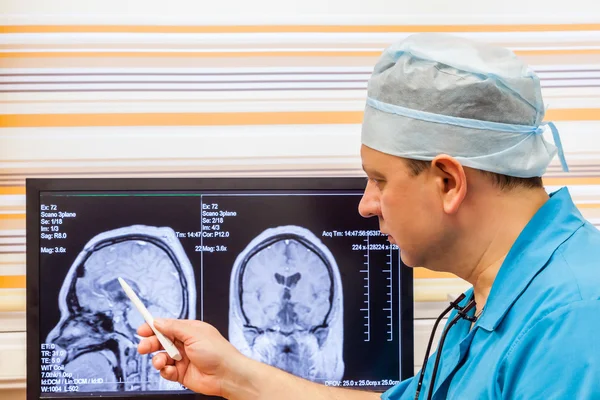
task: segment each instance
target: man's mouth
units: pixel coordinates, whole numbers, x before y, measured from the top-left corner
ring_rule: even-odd
[[[392,244],[397,244],[394,240],[392,236],[388,233],[384,231],[380,230],[381,235],[386,236],[387,236],[387,240]]]

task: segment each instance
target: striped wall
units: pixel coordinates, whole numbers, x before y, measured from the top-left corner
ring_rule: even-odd
[[[362,176],[359,157],[360,129],[367,81],[378,56],[387,45],[412,33],[428,31],[449,32],[507,46],[525,59],[540,75],[547,107],[547,120],[553,120],[559,129],[571,173],[563,173],[556,159],[543,179],[549,191],[567,185],[583,215],[600,227],[600,23],[546,23],[538,25],[475,24],[435,25],[424,19],[421,25],[376,24],[232,25],[38,24],[2,25],[0,33],[0,331],[24,331],[25,300],[25,179],[29,177],[177,177],[230,176]],[[417,269],[415,276],[416,318],[431,318],[449,294],[461,292],[468,286],[454,276]]]

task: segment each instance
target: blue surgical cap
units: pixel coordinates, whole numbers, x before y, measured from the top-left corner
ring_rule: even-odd
[[[568,171],[557,130],[553,123],[543,122],[545,112],[539,78],[529,67],[510,50],[450,35],[429,33],[412,35],[403,41],[392,45],[385,50],[375,67],[368,85],[368,95],[361,135],[362,143],[366,146],[385,153],[410,159],[431,160],[440,154],[447,154],[454,157],[465,166],[506,175],[525,178],[543,175],[554,156],[558,153],[564,170]],[[552,130],[554,145],[542,137],[547,125]]]

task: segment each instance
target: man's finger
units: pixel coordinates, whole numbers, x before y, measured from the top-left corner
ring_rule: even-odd
[[[166,365],[175,365],[176,361],[172,358],[171,357],[167,357],[166,363],[168,364]]]
[[[167,354],[162,352],[157,354],[152,358],[152,364],[155,369],[160,370],[161,370],[167,366],[168,366],[168,358],[169,358]]]
[[[154,333],[150,327],[147,323],[145,323],[138,327],[137,332],[140,336],[144,337],[148,337],[154,335]]]
[[[176,367],[174,366],[169,365],[160,370],[160,375],[165,379],[171,381],[178,381],[178,371]]]
[[[159,331],[173,340],[174,339],[184,343],[188,341],[196,339],[198,335],[198,329],[202,326],[202,322],[193,320],[184,320],[174,319],[158,318],[154,320],[154,327]]]
[[[153,336],[142,339],[138,345],[138,352],[141,354],[147,354],[155,352],[163,349],[161,344],[156,336]]]

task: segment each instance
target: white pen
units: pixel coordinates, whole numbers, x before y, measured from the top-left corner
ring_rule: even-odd
[[[170,339],[154,328],[154,320],[152,316],[136,294],[131,287],[127,284],[125,280],[118,276],[118,280],[125,292],[151,328],[166,351],[168,355],[176,361],[180,361],[182,358],[180,352]]]

